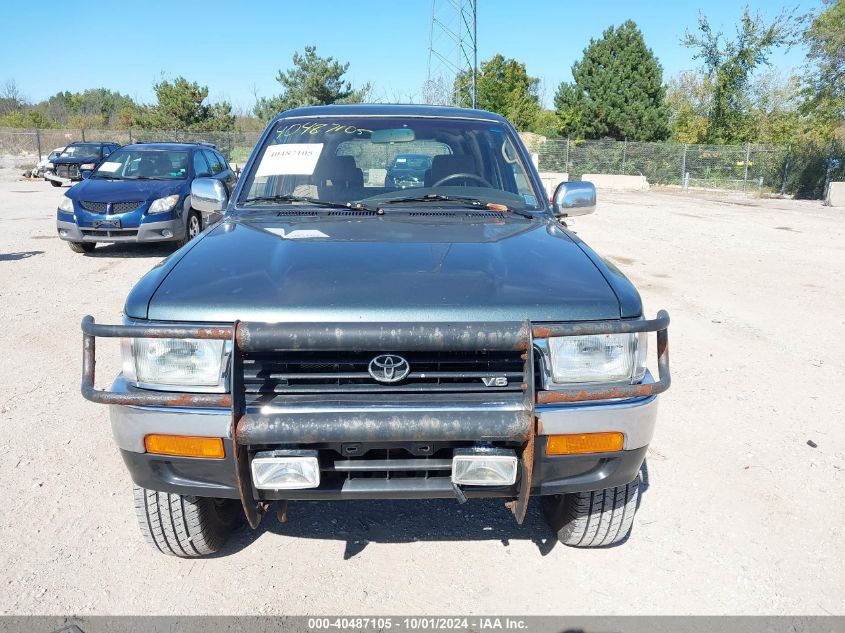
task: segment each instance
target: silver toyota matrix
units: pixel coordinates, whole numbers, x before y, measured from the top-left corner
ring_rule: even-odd
[[[629,280],[567,229],[566,218],[594,211],[596,194],[590,182],[561,182],[549,200],[530,157],[512,126],[500,116],[477,110],[424,106],[345,105],[301,108],[283,113],[269,124],[230,195],[218,178],[196,178],[191,185],[191,206],[211,219],[209,227],[145,275],[128,294],[122,324],[106,325],[84,317],[83,396],[109,406],[113,435],[133,480],[138,522],[148,541],[163,553],[191,558],[216,552],[242,520],[255,529],[275,501],[283,521],[289,500],[500,498],[520,523],[533,496],[562,544],[583,547],[607,546],[628,538],[637,504],[641,469],[655,425],[658,395],[670,386],[666,311],[647,319],[638,293]],[[99,336],[120,338],[124,367],[108,391],[95,388],[95,341]],[[395,176],[413,156],[414,176]],[[646,369],[650,343],[657,359]]]

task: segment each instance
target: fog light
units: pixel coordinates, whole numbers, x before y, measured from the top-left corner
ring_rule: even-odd
[[[68,233],[66,230],[62,229],[59,232],[59,236],[63,238],[66,237],[67,237]]]
[[[254,486],[258,489],[272,490],[317,488],[320,483],[320,476],[319,465],[316,451],[269,451],[256,453],[251,465]]]
[[[452,463],[452,482],[456,484],[467,485],[496,486],[511,485],[515,483],[517,472],[517,459],[514,451],[509,449],[468,448],[455,450]]]
[[[163,237],[169,239],[173,237],[173,232],[167,229],[165,229],[161,231],[162,238]]]
[[[546,453],[550,455],[579,454],[622,451],[624,446],[624,435],[620,432],[600,432],[594,433],[559,435],[551,435],[547,437]]]
[[[144,437],[145,450],[149,453],[161,454],[178,456],[222,459],[225,455],[222,439],[218,437],[206,437],[151,434]]]

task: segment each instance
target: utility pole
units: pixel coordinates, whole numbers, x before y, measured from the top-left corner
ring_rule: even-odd
[[[432,0],[429,38],[427,76],[423,91],[423,98],[426,103],[445,105],[477,105],[477,0]],[[458,84],[458,77],[463,78],[462,86]],[[472,94],[465,94],[468,87]]]
[[[473,35],[472,39],[473,57],[472,90],[472,103],[473,109],[477,108],[477,77],[478,71],[477,48],[477,0],[472,0],[472,19]]]

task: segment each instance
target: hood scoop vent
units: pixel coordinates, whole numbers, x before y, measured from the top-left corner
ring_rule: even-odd
[[[502,214],[497,212],[487,212],[483,211],[473,212],[436,211],[435,211],[415,211],[407,213],[410,217],[454,217],[458,216],[465,217],[471,217],[500,218]]]
[[[325,215],[333,217],[341,216],[346,217],[355,217],[376,216],[376,211],[356,210],[351,209],[349,210],[334,210],[323,213],[318,213],[313,211],[295,210],[283,210],[277,212],[277,217],[298,217],[309,216],[314,217],[320,215]]]
[[[347,216],[351,217],[374,216],[378,214],[374,211],[362,210],[339,210],[335,211],[332,211],[327,214],[330,216]]]

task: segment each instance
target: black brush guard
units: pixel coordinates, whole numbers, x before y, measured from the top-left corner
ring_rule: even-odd
[[[297,323],[279,324],[239,322],[226,326],[152,325],[108,325],[95,323],[92,316],[82,319],[83,347],[82,396],[93,402],[129,406],[204,407],[230,408],[232,412],[230,432],[233,442],[233,463],[239,495],[249,524],[256,528],[268,504],[256,501],[253,492],[247,446],[257,437],[267,437],[266,420],[248,413],[243,380],[243,354],[252,352],[401,350],[410,351],[521,351],[524,364],[521,404],[509,419],[474,420],[466,428],[451,421],[427,420],[421,439],[445,441],[483,437],[523,442],[518,497],[507,503],[519,523],[524,519],[530,492],[536,432],[535,404],[644,397],[660,393],[669,388],[668,312],[661,310],[653,320],[614,320],[531,326],[531,322],[399,323]],[[227,340],[232,342],[229,393],[191,393],[136,391],[121,393],[95,389],[96,337],[123,338],[167,338]],[[654,383],[619,386],[602,385],[556,389],[552,391],[534,390],[534,338],[640,332],[657,332],[658,380]],[[396,440],[396,416],[388,423],[360,423],[360,428],[352,428],[341,418],[325,419],[308,427],[299,440],[306,443],[356,437],[373,441]],[[411,430],[418,421],[416,414],[408,416],[405,426]]]

